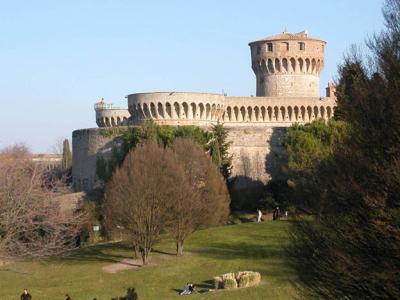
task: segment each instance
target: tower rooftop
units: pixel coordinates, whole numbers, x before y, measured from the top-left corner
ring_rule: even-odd
[[[298,33],[292,33],[285,31],[276,35],[269,36],[259,40],[254,41],[249,43],[249,45],[256,43],[264,42],[269,41],[289,40],[308,40],[321,41],[325,43],[325,41],[318,39],[309,37],[309,34],[306,30]]]

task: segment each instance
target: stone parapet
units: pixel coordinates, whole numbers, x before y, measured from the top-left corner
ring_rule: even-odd
[[[128,110],[126,109],[117,109],[111,108],[113,109],[96,109],[96,122],[99,127],[109,127],[124,126],[128,125],[130,114]]]
[[[218,122],[221,122],[231,126],[260,126],[287,127],[295,123],[305,123],[321,118],[326,120],[330,119],[333,115],[336,104],[336,99],[332,97],[327,97],[323,98],[317,97],[230,97],[217,94],[199,93],[150,93],[132,94],[128,96],[128,101],[129,111],[131,115],[130,119],[133,125],[138,125],[143,124],[146,120],[150,119],[160,125],[194,125],[203,127],[207,127]]]
[[[224,96],[219,94],[203,93],[166,92],[157,93],[141,93],[128,95],[128,108],[131,115],[132,124],[141,124],[148,119],[154,120],[156,123],[164,125],[191,125],[206,126],[220,119],[224,111]]]
[[[250,125],[255,126],[284,127],[288,127],[295,123],[303,124],[318,119],[323,119],[327,120],[333,117],[336,102],[336,98],[302,97],[295,97],[291,98],[281,97],[226,97],[225,107],[225,111],[221,119],[222,122],[230,126],[246,127]]]

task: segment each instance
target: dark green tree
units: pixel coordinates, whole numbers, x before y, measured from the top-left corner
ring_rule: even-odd
[[[62,163],[62,169],[65,170],[69,169],[71,167],[72,163],[72,154],[70,148],[68,139],[64,139],[63,144]]]
[[[292,245],[289,251],[303,287],[303,291],[310,297],[325,299],[400,299],[400,54],[400,0],[386,0],[384,8],[386,30],[369,42],[372,64],[354,55],[347,58],[339,70],[339,82],[337,91],[338,103],[338,118],[346,121],[350,125],[349,137],[335,148],[333,154],[320,162],[317,169],[316,186],[320,186],[320,218],[311,222],[297,221],[292,228]]]
[[[291,202],[297,206],[309,209],[317,213],[319,212],[321,195],[318,193],[323,192],[318,179],[319,175],[319,167],[322,161],[329,159],[334,153],[338,145],[342,144],[344,140],[348,135],[349,130],[349,126],[345,121],[331,120],[328,123],[323,120],[318,120],[311,123],[303,125],[296,124],[289,128],[287,133],[282,142],[286,150],[287,157],[283,167],[284,174],[286,175],[289,194],[285,197],[292,197]]]
[[[232,165],[232,155],[228,151],[231,143],[228,139],[228,130],[220,123],[212,125],[211,138],[209,142],[208,147],[212,160],[219,168],[221,173],[226,180],[228,179],[231,173]]]

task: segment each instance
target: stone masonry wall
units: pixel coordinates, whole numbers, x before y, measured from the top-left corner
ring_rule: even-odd
[[[229,150],[233,156],[233,176],[243,176],[259,180],[265,182],[271,179],[279,176],[279,158],[284,152],[282,147],[279,142],[286,130],[285,128],[273,127],[254,128],[254,127],[231,128],[227,127],[229,130],[229,140],[233,142]],[[112,146],[122,143],[121,135],[117,134],[110,136],[101,132],[105,129],[93,128],[95,129],[84,129],[74,131],[72,136],[73,162],[72,174],[73,178],[73,186],[75,191],[88,191],[102,186],[102,182],[96,177],[96,160],[101,156],[108,160],[111,156]]]
[[[281,144],[281,140],[286,131],[286,128],[280,127],[271,127],[257,128],[252,127],[244,128],[228,128],[229,130],[229,139],[232,143],[229,151],[233,156],[233,163],[232,176],[243,176],[248,177],[254,180],[259,180],[264,182],[281,177],[280,176],[280,158],[284,155],[285,151]]]
[[[73,161],[72,167],[73,187],[75,191],[88,191],[101,186],[102,184],[98,179],[96,175],[96,164],[98,157],[102,156],[106,159],[111,158],[111,151],[113,146],[121,142],[121,138],[118,136],[107,136],[101,133],[105,129],[95,128],[87,129],[75,130],[72,134],[72,139]]]

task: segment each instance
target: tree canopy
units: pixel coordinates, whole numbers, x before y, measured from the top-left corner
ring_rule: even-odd
[[[292,228],[292,246],[289,251],[293,258],[294,266],[299,272],[299,276],[306,294],[323,299],[400,299],[400,134],[400,2],[396,0],[387,0],[384,5],[385,31],[368,41],[371,51],[370,60],[354,54],[347,57],[339,69],[339,77],[337,89],[338,106],[336,118],[345,121],[349,127],[348,137],[338,144],[330,155],[317,162],[313,185],[317,189],[320,217],[311,222],[297,221]]]
[[[225,182],[218,169],[212,162],[210,158],[192,139],[176,139],[171,147],[165,147],[153,139],[149,139],[139,144],[129,152],[123,162],[121,167],[117,168],[106,187],[104,208],[106,223],[110,229],[123,231],[127,234],[134,245],[138,246],[142,256],[143,264],[147,263],[149,254],[156,243],[161,232],[166,231],[171,233],[177,242],[177,254],[181,256],[183,249],[183,244],[187,236],[200,228],[218,224],[224,221],[229,213],[229,198]]]

